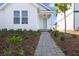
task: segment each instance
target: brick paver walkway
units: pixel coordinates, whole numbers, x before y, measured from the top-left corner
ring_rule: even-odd
[[[35,51],[35,54],[33,55],[38,56],[64,56],[64,52],[63,54],[61,50],[60,49],[59,47],[58,49],[58,47],[54,41],[51,37],[49,33],[50,32],[42,32],[38,45]]]

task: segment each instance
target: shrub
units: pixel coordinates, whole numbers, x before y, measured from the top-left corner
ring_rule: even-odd
[[[55,37],[57,37],[59,36],[59,31],[58,30],[55,30],[53,31],[52,32]]]
[[[28,32],[32,32],[31,28]]]
[[[72,38],[76,39],[78,37],[74,34],[73,33]]]
[[[21,36],[17,35],[19,34],[16,34],[12,35],[9,39],[11,43],[16,44],[20,43],[22,40]]]
[[[17,29],[16,32],[22,32],[22,29]]]
[[[11,29],[7,31],[11,32],[14,32],[16,30],[13,29]]]
[[[49,32],[52,32],[52,30],[49,30]]]
[[[67,56],[68,51],[67,53],[67,49],[63,49],[63,54],[64,52]]]
[[[65,35],[65,33],[61,32],[59,32],[60,36],[63,35]]]
[[[22,31],[25,33],[27,33],[27,30],[25,29]]]
[[[5,32],[1,31],[0,32],[0,37],[3,37],[5,34]]]
[[[60,36],[60,40],[63,41],[65,41],[65,35],[61,35],[63,36]]]
[[[29,35],[24,35],[23,38],[24,40],[29,39]]]
[[[32,34],[33,36],[37,36],[37,32],[35,31],[33,31]]]
[[[5,28],[1,30],[4,32],[7,32],[7,29]]]
[[[18,53],[19,53],[20,56],[24,56],[25,54],[24,50],[23,49],[19,49]]]
[[[12,55],[12,50],[9,48],[5,48],[3,51],[5,56],[9,56]]]
[[[36,31],[39,33],[40,31],[41,30]]]

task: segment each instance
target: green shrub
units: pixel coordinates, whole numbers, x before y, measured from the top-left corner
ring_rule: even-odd
[[[5,56],[9,56],[12,55],[12,50],[9,48],[5,48],[3,51]]]
[[[78,37],[74,34],[73,33],[72,38],[76,39]]]
[[[52,32],[52,30],[49,30],[49,32]]]
[[[40,31],[41,30],[36,31],[39,33]]]
[[[19,53],[20,56],[24,56],[25,54],[24,50],[23,49],[19,49],[18,53]]]
[[[0,37],[3,37],[5,34],[5,32],[1,31],[0,32]]]
[[[68,54],[67,49],[63,49],[63,53],[65,53],[67,55]]]
[[[63,35],[65,35],[65,33],[61,32],[59,32],[60,36]]]
[[[31,28],[28,32],[32,32]]]
[[[79,57],[79,49],[77,47],[75,50],[76,55],[78,55]]]
[[[65,35],[61,35],[63,36],[60,36],[60,40],[63,41],[65,41]]]
[[[16,32],[22,32],[22,29],[17,29]]]
[[[57,30],[53,30],[52,32],[55,37],[58,37],[59,35],[59,31]]]
[[[27,33],[27,30],[25,29],[22,31],[25,33]]]
[[[16,30],[13,29],[11,29],[7,31],[11,32],[14,32]]]
[[[31,34],[32,35],[35,37],[36,37],[38,33],[36,32],[38,31],[32,31]]]
[[[23,38],[24,40],[29,39],[29,35],[24,35]]]
[[[9,31],[5,28],[1,30],[4,32],[6,32]]]
[[[21,36],[17,35],[19,34],[16,34],[12,35],[9,39],[11,43],[16,44],[20,43],[22,40]]]

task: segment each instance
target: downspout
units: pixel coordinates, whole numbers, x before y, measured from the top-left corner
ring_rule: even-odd
[[[74,12],[73,10],[74,14],[73,20],[74,18],[73,24],[74,28],[73,28],[75,31],[75,2],[74,4]]]

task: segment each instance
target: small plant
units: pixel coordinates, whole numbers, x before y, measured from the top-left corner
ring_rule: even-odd
[[[11,32],[14,32],[16,30],[13,29],[11,29],[7,31]]]
[[[23,38],[24,40],[29,39],[29,35],[24,35]]]
[[[9,39],[11,43],[16,44],[20,43],[22,40],[21,36],[20,36],[17,34],[13,35],[9,38]]]
[[[5,32],[1,31],[0,32],[0,37],[3,37],[5,34]]]
[[[75,50],[75,53],[78,57],[79,55],[79,49],[77,47]]]
[[[63,54],[64,52],[67,56],[68,51],[67,53],[67,49],[63,49]]]
[[[73,33],[72,38],[76,39],[78,37],[74,34]]]
[[[40,31],[41,30],[36,31],[39,33]]]
[[[27,33],[27,30],[25,29],[22,31],[25,33]]]
[[[52,32],[52,30],[49,30],[49,32]]]
[[[31,28],[28,32],[32,32]]]
[[[63,41],[65,41],[65,35],[61,35],[63,36],[60,36],[60,40]]]
[[[59,31],[57,30],[53,30],[52,32],[55,37],[58,37],[59,35]]]
[[[17,29],[16,32],[22,32],[22,29]]]
[[[1,30],[4,32],[7,32],[7,29],[5,28]]]
[[[37,32],[36,31],[32,31],[32,35],[36,37],[37,36]]]
[[[3,51],[5,56],[9,56],[12,55],[12,50],[9,48],[5,48]]]
[[[19,49],[19,51],[18,51],[20,56],[24,56],[25,54],[24,50],[23,49]]]

